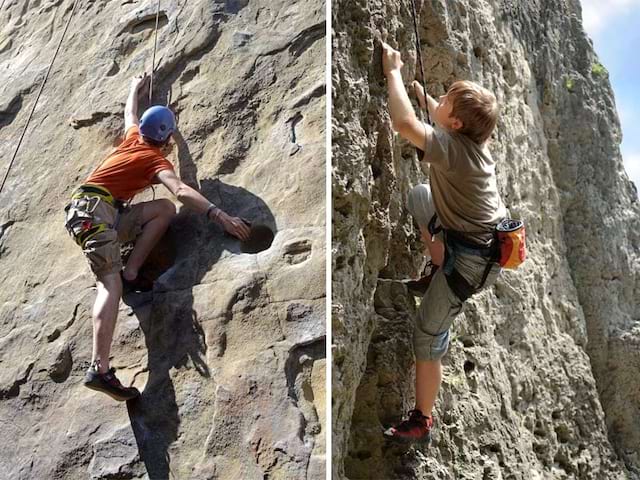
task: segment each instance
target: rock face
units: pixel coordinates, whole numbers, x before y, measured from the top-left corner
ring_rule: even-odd
[[[489,147],[498,162],[499,186],[512,215],[527,222],[529,259],[518,271],[504,272],[496,285],[469,301],[456,320],[436,412],[436,434],[430,449],[398,448],[384,443],[380,431],[413,406],[412,336],[415,302],[397,280],[415,275],[421,259],[418,235],[404,208],[407,194],[412,185],[426,181],[413,150],[391,131],[378,40],[383,39],[403,52],[405,84],[416,78],[416,53],[410,2],[382,0],[336,1],[333,8],[333,311],[333,478],[508,479],[576,478],[585,479],[640,478],[640,376],[640,213],[636,190],[624,172],[619,151],[620,130],[610,85],[582,28],[579,1],[418,0],[419,31],[430,94],[439,96],[456,79],[472,79],[494,91],[501,106],[501,120]]]
[[[92,307],[96,287],[81,252],[64,231],[62,210],[72,191],[122,138],[124,105],[131,77],[151,68],[156,1],[80,2],[0,200],[0,434],[6,441],[0,457],[0,478],[27,479],[83,478],[324,479],[325,255],[325,5],[318,0],[161,1],[153,103],[169,104],[179,117],[175,148],[170,158],[183,179],[231,214],[245,217],[255,226],[255,237],[244,246],[187,209],[182,209],[145,268],[147,277],[155,281],[152,292],[126,295],[120,309],[112,353],[122,381],[142,389],[141,399],[125,406],[80,385],[91,355]],[[5,172],[70,12],[73,1],[23,2],[8,0],[0,7],[2,34],[0,38],[0,142]],[[134,199],[140,201],[167,195],[162,187]]]

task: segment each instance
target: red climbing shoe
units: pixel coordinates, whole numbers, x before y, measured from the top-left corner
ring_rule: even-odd
[[[396,441],[406,443],[428,443],[431,439],[431,431],[433,424],[433,420],[432,416],[425,417],[420,410],[415,409],[409,412],[409,418],[403,421],[394,427],[391,427],[384,432],[385,438]]]
[[[409,293],[415,296],[423,297],[428,289],[432,279],[437,271],[439,267],[435,265],[430,261],[428,261],[424,269],[420,278],[416,280],[403,280],[403,282],[407,287]]]

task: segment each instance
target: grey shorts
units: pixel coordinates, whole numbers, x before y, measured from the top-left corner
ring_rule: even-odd
[[[113,273],[118,273],[122,268],[120,244],[135,240],[142,230],[142,211],[144,207],[144,203],[137,204],[119,211],[107,202],[97,197],[86,196],[72,201],[66,209],[65,226],[70,235],[76,240],[88,226],[105,225],[104,230],[89,238],[82,246],[84,254],[94,275],[98,278]]]
[[[450,288],[441,268],[434,276],[426,293],[421,301],[417,316],[414,334],[414,351],[417,360],[433,360],[441,358],[446,354],[449,343],[449,331],[454,318],[461,312],[463,303]],[[435,213],[432,195],[428,185],[421,184],[414,187],[409,193],[407,208],[422,229],[427,229],[429,222]],[[472,285],[480,285],[487,261],[475,255],[457,254],[454,268]],[[492,269],[486,281],[485,287],[494,282],[500,271],[500,267],[496,265]]]

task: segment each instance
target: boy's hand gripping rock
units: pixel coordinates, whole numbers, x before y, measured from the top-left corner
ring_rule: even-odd
[[[131,85],[130,86],[131,90],[136,91],[139,96],[147,95],[150,81],[150,78],[145,71],[143,74],[134,76],[131,81]]]
[[[391,46],[384,42],[382,42],[382,55],[383,71],[386,77],[392,72],[396,71],[400,71],[403,65],[400,52],[392,48]]]

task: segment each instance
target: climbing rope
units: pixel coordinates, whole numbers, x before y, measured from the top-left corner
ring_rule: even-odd
[[[415,37],[416,45],[416,49],[421,76],[422,84],[425,96],[425,107],[426,119],[427,123],[432,124],[430,117],[428,109],[427,99],[427,95],[426,82],[423,62],[422,57],[421,46],[419,37],[417,16],[415,4],[415,0],[411,0],[413,22],[414,28]]]
[[[66,33],[74,14],[78,0],[75,0],[73,6],[72,10],[51,62],[45,75],[45,77],[38,93],[27,121],[9,165],[0,186],[0,192],[1,194],[7,178],[12,167],[28,127],[36,108],[38,102],[48,78],[51,69],[61,46]]]
[[[157,3],[156,19],[155,28],[155,32],[154,47],[153,52],[152,65],[150,77],[149,98],[149,105],[151,106],[152,101],[153,87],[153,82],[155,66],[155,62],[157,46],[157,37],[159,20],[160,4],[160,0],[158,0]]]

